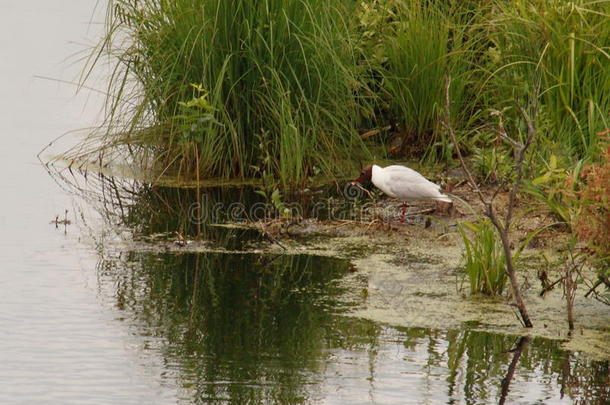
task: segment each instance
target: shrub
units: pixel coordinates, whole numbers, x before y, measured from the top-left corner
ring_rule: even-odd
[[[601,156],[599,163],[589,165],[584,168],[581,177],[583,183],[580,190],[577,195],[580,210],[576,220],[575,231],[579,238],[587,242],[597,255],[610,261],[610,145],[607,145]]]

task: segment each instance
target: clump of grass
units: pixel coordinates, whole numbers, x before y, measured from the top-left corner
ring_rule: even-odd
[[[460,224],[458,228],[464,242],[465,248],[463,257],[465,261],[465,271],[469,280],[471,294],[482,294],[494,296],[502,294],[507,280],[505,256],[497,234],[493,226],[489,220],[482,220],[477,222],[465,222]]]
[[[150,164],[163,173],[168,171],[188,176],[245,177],[256,175],[263,154],[273,156],[271,171],[284,183],[301,181],[317,170],[327,174],[336,174],[367,153],[355,129],[367,103],[357,98],[360,93],[359,68],[354,56],[350,24],[344,20],[344,2],[320,0],[244,0],[226,1],[204,0],[112,0],[108,12],[108,34],[104,39],[93,62],[99,63],[99,55],[109,52],[118,60],[110,80],[110,93],[106,135],[102,146],[136,158],[139,164]],[[269,150],[262,152],[254,145],[260,134],[267,134]]]
[[[355,129],[391,123],[400,129],[400,151],[429,161],[453,159],[456,150],[439,123],[443,115],[443,77],[452,76],[450,111],[458,138],[471,152],[489,137],[476,138],[490,127],[485,112],[491,109],[506,113],[506,131],[517,131],[522,140],[526,133],[513,103],[539,106],[536,121],[540,141],[552,145],[540,154],[545,159],[560,150],[570,159],[588,158],[598,153],[596,133],[610,127],[610,23],[610,0],[595,1],[525,0],[455,1],[427,0],[239,0],[222,2],[211,0],[111,0],[108,11],[108,32],[89,63],[98,67],[108,53],[118,62],[111,67],[107,121],[101,138],[85,142],[80,152],[95,150],[106,160],[125,157],[138,166],[190,177],[260,177],[264,173],[285,184],[295,183],[321,172],[328,176],[342,174],[370,155]],[[480,153],[483,170],[501,166],[503,150]],[[263,137],[268,140],[262,149],[257,140]]]

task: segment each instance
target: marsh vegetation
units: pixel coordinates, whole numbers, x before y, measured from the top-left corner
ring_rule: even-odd
[[[566,169],[581,159],[599,158],[599,133],[608,129],[610,53],[609,49],[608,2],[516,1],[467,2],[372,0],[358,2],[351,0],[304,0],[219,3],[205,0],[157,1],[114,0],[109,3],[106,35],[92,54],[82,80],[99,65],[111,63],[106,123],[96,134],[98,142],[87,142],[72,151],[72,157],[98,155],[106,162],[122,158],[163,175],[167,173],[189,179],[275,176],[284,187],[317,175],[344,176],[364,160],[393,157],[424,159],[428,162],[454,163],[454,148],[441,123],[444,112],[444,77],[452,76],[450,113],[461,144],[469,152],[484,178],[493,180],[505,173],[501,167],[509,150],[496,140],[495,124],[525,134],[525,123],[514,105],[539,106],[535,122],[540,134],[532,159],[539,170],[554,153]]]
[[[250,181],[259,200],[272,204],[272,216],[298,223],[301,218],[283,218],[296,193],[320,183],[341,183],[365,162],[414,161],[443,182],[466,205],[456,218],[468,211],[475,214],[458,226],[465,246],[464,265],[473,295],[502,296],[510,280],[509,298],[517,302],[524,325],[533,326],[520,299],[518,272],[521,251],[538,239],[552,233],[555,253],[579,251],[577,264],[562,260],[567,269],[558,280],[542,280],[543,288],[560,283],[565,291],[570,329],[574,327],[572,311],[575,286],[584,285],[597,300],[610,304],[610,137],[610,1],[504,0],[477,1],[395,0],[241,0],[226,2],[207,0],[111,0],[107,11],[106,34],[92,53],[82,78],[84,82],[92,71],[107,63],[111,66],[105,122],[95,133],[62,156],[72,165],[94,161],[101,166],[121,163],[135,166],[152,175],[151,187],[133,195],[133,209],[123,217],[140,222],[148,211],[150,221],[132,223],[136,229],[156,229],[157,211],[146,204],[161,197],[173,211],[185,205],[174,203],[171,189],[160,187],[163,178],[196,185],[186,198],[200,210],[210,209],[209,201],[201,201],[201,185],[210,180]],[[173,225],[161,231],[202,237],[201,223],[194,223],[187,206]],[[521,232],[532,213],[545,218],[539,226]],[[598,269],[594,279],[583,276],[583,265]]]

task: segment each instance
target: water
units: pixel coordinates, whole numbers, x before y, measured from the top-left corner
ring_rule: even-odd
[[[540,339],[524,341],[514,378],[509,386],[502,383],[516,354],[508,351],[519,346],[519,338],[474,331],[444,331],[415,328],[395,328],[341,315],[361,302],[363,298],[349,293],[340,281],[351,269],[348,261],[324,257],[306,256],[210,253],[194,254],[128,253],[102,260],[101,283],[124,313],[126,327],[149,341],[148,347],[161,353],[168,370],[182,385],[180,397],[184,403],[396,403],[496,403],[502,396],[502,389],[510,388],[506,403],[570,403],[574,400],[592,403],[607,396],[608,363],[592,362],[579,355],[560,351],[559,342]]]
[[[66,208],[74,221],[73,197],[63,193],[39,164],[36,155],[49,141],[68,131],[89,126],[96,118],[100,103],[94,95],[74,96],[74,87],[47,80],[37,79],[36,74],[66,80],[78,78],[79,68],[64,60],[84,48],[80,44],[100,29],[89,24],[96,1],[26,2],[15,0],[3,0],[0,4],[0,48],[2,52],[0,63],[0,131],[3,140],[0,152],[0,286],[0,403],[5,404],[161,404],[174,402],[175,390],[161,382],[162,364],[156,356],[140,351],[141,339],[131,335],[116,319],[121,315],[100,296],[96,267],[99,257],[90,246],[79,242],[81,236],[75,226],[57,229],[48,223],[57,215],[63,216]]]
[[[134,251],[117,242],[115,223],[125,224],[136,237],[178,229],[186,223],[177,216],[170,223],[160,215],[151,215],[151,198],[141,198],[139,206],[103,222],[82,196],[63,191],[38,162],[35,155],[52,139],[68,131],[89,126],[96,121],[102,100],[92,92],[75,95],[71,85],[34,78],[38,75],[73,81],[81,68],[64,59],[83,49],[81,43],[98,36],[103,8],[97,1],[29,2],[6,0],[0,3],[0,49],[4,50],[0,68],[0,130],[4,138],[0,152],[0,259],[0,404],[57,404],[288,403],[414,403],[497,403],[502,397],[503,381],[514,358],[520,353],[505,403],[604,403],[608,398],[608,362],[595,362],[578,353],[563,352],[556,341],[537,339],[522,343],[522,351],[506,352],[519,345],[518,338],[466,330],[435,330],[393,327],[347,316],[346,311],[362,304],[366,281],[356,291],[342,282],[353,269],[347,261],[323,257],[218,253],[180,254]],[[234,231],[208,231],[216,246],[242,250],[260,242],[259,235]],[[49,222],[67,210],[72,224],[57,227]]]

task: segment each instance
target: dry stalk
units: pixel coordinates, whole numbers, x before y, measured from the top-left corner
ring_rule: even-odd
[[[469,181],[485,208],[485,213],[499,233],[506,260],[506,272],[510,280],[513,298],[520,315],[520,320],[525,327],[532,327],[533,325],[522,297],[513,260],[509,237],[516,197],[520,187],[523,176],[523,163],[527,150],[531,144],[536,132],[531,120],[522,108],[518,107],[521,114],[527,125],[528,135],[524,144],[514,140],[505,135],[501,138],[511,139],[509,143],[513,146],[515,161],[513,167],[516,177],[512,184],[509,194],[509,201],[506,215],[503,222],[498,216],[494,208],[494,200],[503,185],[498,188],[491,198],[487,198],[483,193],[475,180],[466,163],[460,150],[456,135],[451,124],[450,107],[450,92],[451,78],[446,76],[445,91],[445,115],[443,125],[449,134],[453,143],[461,165]]]

